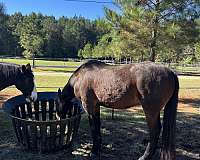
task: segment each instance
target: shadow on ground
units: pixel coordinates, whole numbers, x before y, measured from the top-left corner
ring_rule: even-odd
[[[111,119],[111,111],[104,108],[101,114],[102,120],[102,135],[103,139],[102,156],[101,160],[137,160],[143,153],[145,149],[147,143],[148,137],[148,131],[146,123],[142,111],[133,112],[125,110],[121,111],[116,111],[114,120]],[[89,152],[91,148],[91,141],[90,132],[88,126],[87,114],[83,115],[79,132],[78,136],[75,141],[72,154],[68,151],[70,150],[62,151],[52,154],[35,154],[28,152],[23,151],[17,144],[11,125],[10,121],[7,116],[0,112],[0,160],[8,159],[13,160],[77,160],[81,159],[86,160]],[[177,136],[176,140],[177,144],[177,160],[195,160],[200,159],[199,155],[200,145],[199,138],[200,140],[200,118],[199,114],[194,114],[178,113],[177,118]]]
[[[180,98],[179,101],[181,103],[190,105],[194,107],[200,106],[200,99],[198,98]]]
[[[43,68],[38,68],[42,71],[45,71],[49,72],[47,71],[51,72],[62,73],[73,73],[76,69],[77,68],[73,69],[73,67],[70,71],[70,69],[66,70],[68,69],[56,69],[54,70],[46,68],[45,69]]]

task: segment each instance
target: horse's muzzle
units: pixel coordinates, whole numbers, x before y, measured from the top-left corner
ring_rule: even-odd
[[[37,91],[33,91],[31,94],[30,99],[32,99],[32,101],[36,101],[37,99]]]
[[[26,101],[30,103],[31,102],[35,102],[37,99],[37,92],[32,92],[30,96],[26,97]]]

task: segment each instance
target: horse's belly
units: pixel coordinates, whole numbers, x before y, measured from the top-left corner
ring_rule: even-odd
[[[99,102],[107,107],[119,109],[123,109],[131,107],[139,104],[138,96],[137,95],[137,91],[132,89],[128,89],[130,90],[122,91],[118,90],[120,91],[114,90],[116,91],[112,93],[110,92],[103,92],[96,95],[98,99]]]
[[[135,106],[140,104],[138,100],[122,100],[124,99],[114,102],[110,102],[110,101],[103,103],[106,107],[111,108],[120,109],[124,109]]]

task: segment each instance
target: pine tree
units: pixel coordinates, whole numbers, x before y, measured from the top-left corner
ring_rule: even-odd
[[[157,59],[167,58],[167,54],[173,53],[177,59],[177,55],[185,45],[186,43],[189,44],[192,40],[194,43],[195,39],[194,34],[198,34],[194,27],[196,22],[195,21],[199,16],[200,2],[193,0],[178,0],[180,1],[164,0],[116,0],[116,4],[121,12],[119,14],[118,12],[105,7],[105,13],[108,20],[112,25],[114,29],[120,31],[120,35],[125,41],[130,42],[130,46],[135,46],[133,53],[137,52],[139,54],[143,55],[147,55],[149,60],[154,61]]]

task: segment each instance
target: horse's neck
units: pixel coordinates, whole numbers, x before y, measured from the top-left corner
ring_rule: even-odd
[[[2,90],[6,88],[7,87],[12,86],[10,85],[15,85],[15,83],[17,79],[17,77],[19,73],[19,68],[15,66],[10,67],[2,66],[0,69],[0,90]]]

